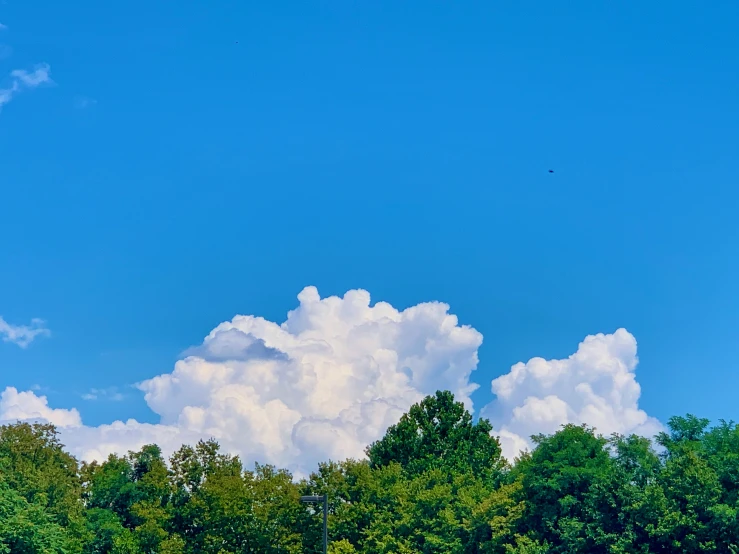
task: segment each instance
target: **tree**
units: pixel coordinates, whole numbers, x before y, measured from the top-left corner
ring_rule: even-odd
[[[131,550],[145,552],[157,552],[163,542],[170,540],[170,514],[169,505],[173,490],[169,473],[158,446],[147,445],[137,452],[132,452],[123,457],[112,455],[102,464],[93,463],[83,465],[81,472],[85,486],[83,497],[88,509],[87,528],[92,535],[90,551],[109,552]]]
[[[301,531],[309,531],[316,528],[311,525],[309,517],[300,501],[300,485],[294,482],[292,474],[286,470],[278,469],[270,465],[255,464],[255,470],[246,472],[245,479],[252,492],[254,500],[253,506],[254,528],[253,542],[256,547],[255,552],[270,554],[296,554],[311,549],[303,549],[306,544],[320,544],[322,536],[318,542],[312,542]]]
[[[653,539],[657,551],[668,552],[677,550],[684,553],[711,552],[724,552],[739,543],[736,533],[736,506],[721,505],[722,489],[719,474],[709,463],[706,448],[707,444],[715,446],[715,442],[706,437],[716,438],[716,434],[706,433],[709,422],[689,414],[685,417],[673,417],[668,422],[669,433],[663,432],[657,438],[659,444],[665,448],[664,456],[665,462],[659,475],[660,490],[656,496],[664,512],[654,524]]]
[[[89,534],[84,549],[85,554],[106,554],[121,550],[120,545],[131,544],[131,548],[136,548],[135,540],[130,530],[123,526],[119,517],[111,510],[95,507],[88,509],[86,513],[86,526]]]
[[[298,483],[286,469],[257,464],[246,472],[239,458],[222,452],[216,441],[203,441],[175,452],[167,466],[157,445],[80,466],[64,449],[53,426],[22,423],[0,427],[0,554],[295,554],[320,551],[323,530],[319,506],[301,504],[300,495],[328,495],[330,550],[333,554],[579,554],[655,554],[688,553],[739,554],[739,425],[723,421],[711,428],[708,421],[692,416],[670,418],[667,430],[657,436],[658,454],[649,439],[632,435],[603,438],[586,426],[566,425],[554,434],[533,436],[535,447],[508,467],[486,421],[473,422],[469,413],[449,393],[439,392],[414,406],[383,438],[367,448],[368,460],[327,461]]]
[[[484,479],[497,479],[504,465],[498,440],[491,435],[492,427],[484,418],[473,424],[472,417],[461,402],[455,402],[453,394],[447,391],[439,391],[433,396],[427,397],[418,404],[413,405],[397,424],[390,427],[383,438],[370,445],[367,450],[370,466],[374,468],[385,466],[393,462],[398,463],[412,476],[434,468],[457,472],[469,472]]]
[[[533,436],[536,447],[529,457],[524,457],[514,473],[521,473],[522,492],[526,502],[525,513],[521,520],[522,532],[541,542],[551,545],[550,551],[554,553],[588,553],[607,552],[598,528],[599,522],[594,517],[593,494],[607,485],[607,477],[611,467],[611,459],[606,448],[607,441],[585,426],[567,425],[552,436]]]
[[[11,489],[3,477],[0,481],[0,554],[66,554],[73,551],[72,541],[62,526],[55,521],[55,516],[45,508],[42,501],[30,502],[17,492]]]
[[[80,501],[81,493],[81,486],[76,459],[65,451],[59,439],[57,429],[51,424],[42,424],[19,423],[17,424],[0,426],[0,470],[7,485],[31,504],[43,506],[54,516],[61,525],[68,526],[81,521],[83,506]]]

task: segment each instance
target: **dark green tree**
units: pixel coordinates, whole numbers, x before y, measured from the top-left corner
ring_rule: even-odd
[[[163,544],[171,548],[172,541],[177,541],[176,537],[171,536],[171,498],[174,491],[167,466],[162,458],[160,448],[155,445],[147,445],[137,452],[132,452],[123,457],[112,455],[102,464],[95,463],[83,465],[81,472],[84,484],[84,499],[88,510],[87,529],[94,538],[89,541],[88,551],[111,552],[134,550],[140,552],[158,552]]]
[[[50,512],[44,504],[44,499],[37,496],[35,501],[29,502],[26,498],[10,487],[4,478],[0,477],[0,554],[67,554],[75,551],[73,539],[69,535],[64,527],[58,523],[54,514]]]
[[[440,392],[413,406],[385,436],[367,448],[368,459],[322,463],[307,479],[297,482],[288,471],[264,464],[245,472],[240,459],[222,452],[214,440],[180,448],[166,464],[157,445],[81,466],[64,449],[52,425],[20,423],[0,427],[0,554],[294,554],[320,551],[322,539],[321,507],[301,504],[300,495],[328,494],[330,549],[331,554],[388,553],[399,554],[649,554],[696,553],[739,554],[739,425],[723,421],[711,428],[708,421],[691,415],[669,419],[667,430],[656,437],[656,445],[638,435],[602,437],[586,426],[566,425],[555,434],[534,436],[534,449],[507,465],[485,419],[474,423],[470,414],[447,392]]]
[[[14,425],[0,425],[0,472],[8,486],[23,497],[31,504],[43,506],[64,527],[80,522],[83,508],[81,501],[81,483],[76,459],[65,451],[55,427],[49,424],[18,423]]]
[[[521,521],[521,534],[526,534],[543,544],[549,545],[552,553],[589,553],[608,552],[607,546],[603,546],[598,522],[593,516],[593,493],[602,494],[602,488],[607,486],[607,478],[612,466],[612,460],[606,448],[607,441],[585,426],[567,425],[553,435],[533,437],[536,447],[530,456],[522,458],[514,473],[521,473],[522,485],[521,491],[526,502],[526,509]]]
[[[492,427],[484,418],[473,424],[472,417],[461,402],[456,402],[452,393],[448,391],[440,391],[411,407],[408,413],[403,415],[398,423],[390,427],[383,438],[370,445],[367,450],[370,466],[375,469],[394,462],[399,464],[411,475],[417,475],[434,468],[450,472],[468,473],[487,480],[497,479],[505,465],[498,440],[491,435]]]

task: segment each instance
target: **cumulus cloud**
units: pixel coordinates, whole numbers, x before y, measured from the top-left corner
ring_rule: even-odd
[[[19,93],[24,90],[36,88],[41,85],[46,84],[51,84],[52,82],[50,75],[50,66],[47,64],[39,64],[31,71],[19,69],[11,71],[10,76],[11,78],[10,85],[5,88],[0,88],[0,107],[9,102]]]
[[[0,422],[4,423],[18,421],[34,421],[49,422],[61,428],[77,428],[82,424],[79,412],[75,409],[68,410],[64,409],[53,409],[49,407],[46,396],[37,396],[33,391],[19,392],[15,387],[7,387],[0,395]]]
[[[144,424],[131,420],[98,427],[80,427],[71,415],[62,430],[65,443],[83,459],[94,459],[156,441],[168,453],[186,442],[212,437],[247,461],[257,460],[285,466],[299,472],[313,467],[317,461],[328,458],[362,457],[365,445],[378,438],[415,402],[438,389],[449,389],[472,410],[470,395],[477,387],[469,379],[478,362],[477,352],[483,335],[468,326],[461,326],[446,304],[435,302],[420,304],[401,311],[382,301],[371,305],[368,291],[351,290],[342,297],[321,298],[315,287],[308,287],[298,295],[299,305],[281,325],[256,316],[238,316],[216,327],[199,346],[190,349],[171,371],[138,384],[149,407],[159,416],[158,424]]]
[[[371,305],[369,292],[354,289],[341,297],[321,298],[314,287],[306,287],[298,296],[299,306],[280,324],[253,316],[237,316],[212,330],[200,345],[188,350],[172,370],[138,384],[146,402],[159,419],[154,425],[131,420],[96,427],[82,426],[76,410],[51,410],[45,398],[7,388],[8,401],[0,405],[0,420],[46,417],[62,429],[64,441],[73,453],[86,460],[105,458],[111,452],[121,453],[155,441],[168,454],[184,444],[213,436],[227,451],[241,455],[244,462],[262,461],[288,468],[300,475],[314,468],[318,460],[362,457],[365,446],[380,437],[414,403],[440,389],[450,390],[472,411],[471,393],[478,387],[470,379],[477,366],[482,335],[472,327],[461,325],[446,304],[429,301],[400,311],[384,301]],[[635,380],[636,342],[628,332],[622,329],[611,335],[586,337],[576,353],[565,360],[534,359],[514,366],[509,373],[492,381],[496,400],[483,410],[494,423],[508,458],[529,446],[529,434],[555,431],[562,423],[583,421],[596,426],[600,432],[642,432],[649,435],[660,425],[638,408],[639,387]],[[100,397],[100,391],[90,391],[90,395]]]
[[[581,342],[576,352],[566,359],[552,360],[533,358],[527,362],[515,364],[508,373],[493,380],[491,388],[497,398],[482,410],[482,415],[489,418],[500,434],[501,443],[507,457],[511,458],[531,446],[529,436],[540,433],[553,433],[563,424],[570,423],[591,425],[602,435],[634,433],[650,437],[662,429],[661,423],[638,407],[641,390],[634,373],[638,362],[635,337],[623,328],[611,334],[590,335]]]
[[[47,336],[51,333],[45,326],[44,321],[40,319],[33,319],[30,325],[12,325],[0,316],[0,336],[4,342],[9,342],[14,343],[23,348],[27,347],[36,337],[43,336]]]

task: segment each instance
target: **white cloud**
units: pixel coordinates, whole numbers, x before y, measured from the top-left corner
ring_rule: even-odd
[[[501,443],[507,457],[511,458],[531,446],[529,438],[533,434],[554,432],[565,423],[588,424],[604,435],[635,433],[650,437],[663,428],[658,420],[647,415],[638,405],[641,390],[634,373],[638,362],[636,340],[627,330],[619,329],[615,333],[591,335],[581,342],[576,352],[566,359],[552,360],[533,358],[526,363],[516,363],[508,373],[492,380],[492,391],[497,398],[482,410],[482,414],[489,418],[500,434]]]
[[[34,88],[42,84],[51,82],[50,75],[50,66],[47,64],[39,64],[31,72],[24,70],[13,70],[10,75],[21,84],[30,88]]]
[[[74,107],[77,109],[84,109],[94,105],[98,102],[96,100],[85,96],[76,96],[74,99]]]
[[[12,325],[7,322],[0,316],[0,336],[4,342],[12,342],[23,348],[27,347],[37,336],[46,336],[50,335],[50,331],[44,326],[44,321],[40,319],[33,319],[30,325]],[[2,103],[0,93],[0,105]]]
[[[227,451],[241,455],[245,461],[269,462],[303,474],[320,460],[362,456],[365,446],[382,435],[415,402],[440,389],[450,390],[472,410],[470,395],[478,386],[469,379],[477,364],[482,335],[471,327],[461,326],[446,304],[435,302],[420,304],[401,311],[382,301],[371,307],[369,292],[355,289],[340,297],[320,298],[317,289],[308,286],[298,297],[300,304],[281,325],[256,316],[239,316],[216,327],[200,345],[187,352],[173,370],[138,384],[149,407],[159,416],[159,424],[146,424],[131,420],[95,427],[81,426],[76,410],[49,410],[46,399],[25,392],[27,409],[16,409],[14,415],[50,413],[62,429],[65,444],[82,459],[102,459],[112,452],[124,452],[154,441],[168,454],[183,444],[214,436]],[[491,417],[509,458],[528,445],[528,434],[555,431],[562,423],[586,421],[604,432],[618,431],[652,433],[660,425],[638,408],[639,387],[634,378],[636,342],[628,332],[620,330],[612,335],[589,336],[569,359],[547,361],[538,358],[514,366],[509,373],[493,381],[493,390],[499,397],[485,408],[485,415]],[[19,396],[15,389],[6,389],[6,394]],[[9,416],[0,407],[0,420]],[[91,396],[100,397],[99,391],[89,391]]]
[[[61,428],[74,428],[82,426],[79,412],[75,409],[68,410],[64,409],[53,409],[48,406],[48,402],[46,396],[37,396],[33,391],[19,392],[14,387],[7,387],[0,395],[0,422],[8,422],[33,420],[50,422]]]
[[[101,389],[93,388],[80,396],[85,400],[91,401],[98,400],[121,401],[126,397],[118,391],[116,387],[111,387],[106,389]]]
[[[0,88],[0,107],[9,102],[16,95],[24,89],[32,89],[44,84],[53,84],[50,75],[50,66],[47,64],[39,64],[31,71],[18,69],[10,72],[11,82],[7,88]]]
[[[161,419],[157,425],[142,424],[132,420],[99,427],[67,426],[63,431],[64,442],[79,456],[89,460],[157,441],[167,453],[188,442],[213,436],[229,451],[241,454],[244,460],[268,462],[298,470],[312,468],[317,461],[327,458],[362,457],[365,445],[378,438],[415,402],[438,389],[450,389],[472,410],[470,374],[477,366],[481,334],[468,326],[460,326],[447,305],[436,302],[422,304],[400,311],[383,301],[371,306],[369,292],[358,290],[349,291],[342,297],[320,298],[317,290],[309,286],[298,295],[300,304],[281,325],[255,316],[239,316],[218,326],[171,371],[139,384],[148,405]]]

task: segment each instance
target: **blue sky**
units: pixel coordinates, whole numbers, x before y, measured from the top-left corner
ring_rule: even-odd
[[[324,297],[359,287],[400,309],[430,300],[446,301],[455,315],[484,335],[473,398],[478,406],[491,401],[490,381],[530,357],[566,358],[586,335],[626,328],[639,342],[640,407],[659,420],[688,412],[712,418],[739,419],[736,402],[739,313],[739,221],[736,217],[739,139],[738,4],[734,2],[643,4],[574,1],[569,3],[323,2],[78,2],[9,1],[0,6],[1,40],[13,53],[0,61],[1,87],[11,84],[11,71],[48,63],[54,84],[21,91],[0,111],[0,313],[8,323],[25,324],[39,316],[52,332],[24,349],[0,342],[0,385],[27,390],[38,383],[53,406],[78,409],[89,426],[124,418],[158,421],[132,384],[169,371],[182,352],[239,312],[282,322],[304,286],[315,285]],[[80,395],[110,386],[126,392],[122,402],[85,402]]]

